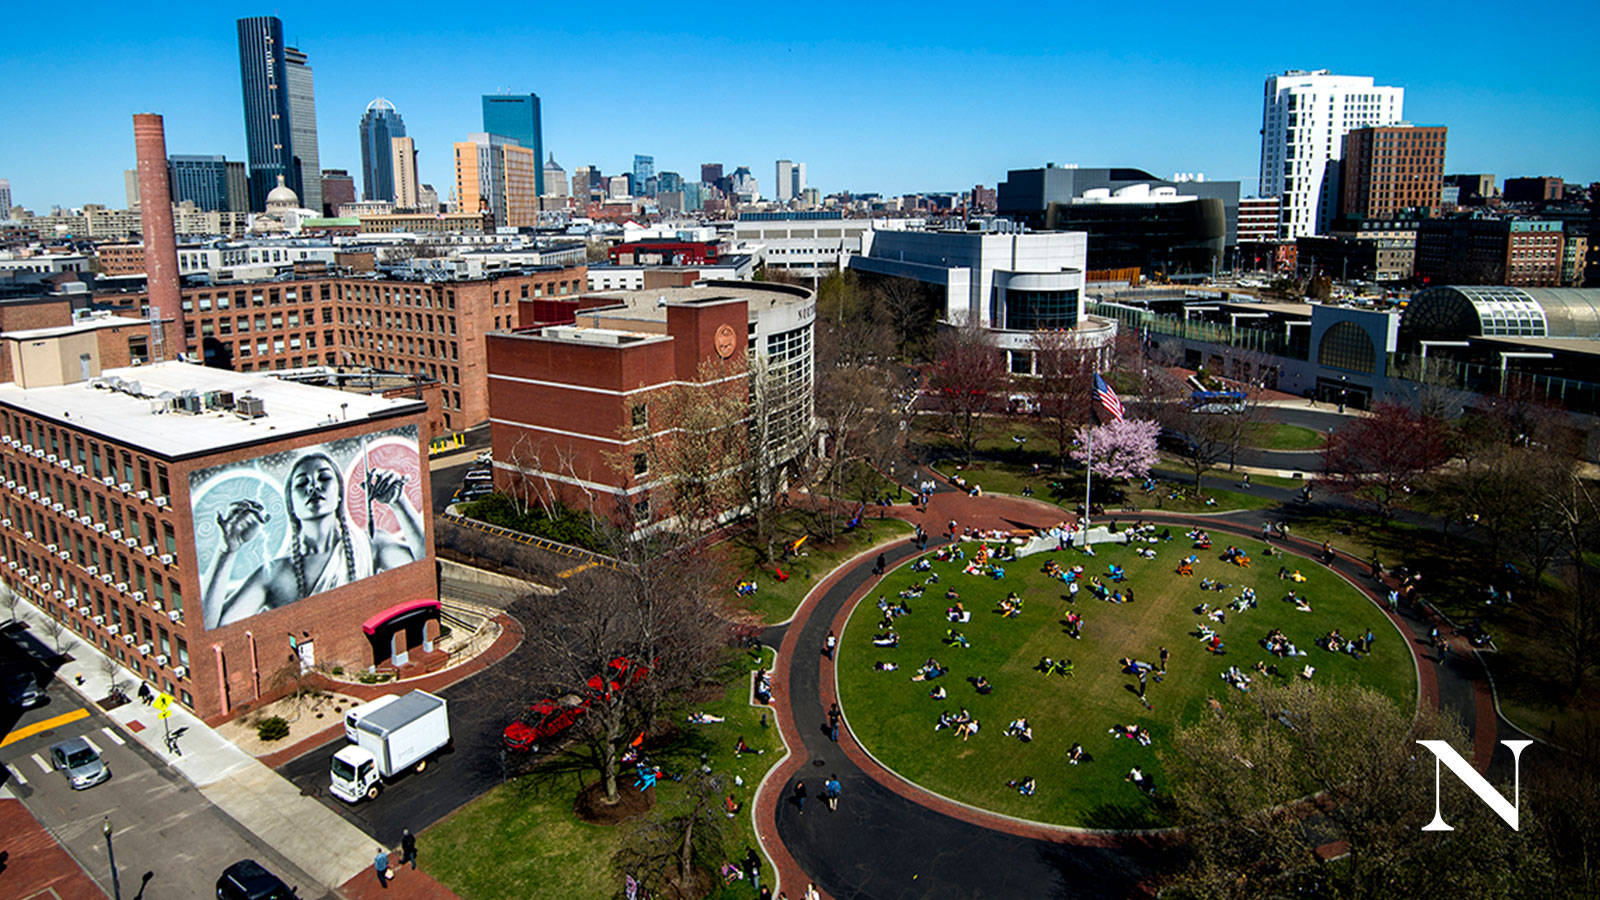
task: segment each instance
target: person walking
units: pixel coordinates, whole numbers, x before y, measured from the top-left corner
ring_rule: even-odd
[[[807,790],[804,784],[803,780],[797,780],[792,790],[792,799],[796,806],[799,813],[803,814],[804,805],[807,797]]]
[[[837,638],[834,631],[830,630],[827,635],[824,642],[824,653],[830,661],[834,660],[837,642]]]
[[[759,855],[753,847],[747,847],[747,852],[743,862],[743,867],[746,877],[750,880],[752,888],[759,892],[761,886],[760,881],[761,864]]]
[[[805,900],[820,900],[820,894],[814,882],[809,882],[804,895]]]
[[[414,871],[417,867],[417,853],[415,836],[407,828],[402,830],[401,844],[402,856],[401,865],[408,863]]]
[[[828,714],[829,732],[830,740],[835,743],[838,743],[839,727],[842,713],[836,701],[830,707]]]
[[[1141,668],[1137,672],[1138,686],[1138,695],[1142,702],[1146,696],[1147,680],[1147,675],[1145,670]]]
[[[1167,647],[1161,646],[1159,649],[1159,657],[1160,663],[1159,670],[1159,674],[1164,676],[1166,674],[1170,652]]]
[[[886,558],[885,554],[881,553],[876,557],[873,575],[882,575],[886,570]]]
[[[842,790],[842,786],[836,774],[831,774],[824,786],[824,790],[827,803],[831,811],[836,811],[839,797]]]
[[[388,885],[389,875],[389,859],[387,851],[383,848],[379,847],[375,855],[374,862],[374,867],[380,886],[386,889]]]

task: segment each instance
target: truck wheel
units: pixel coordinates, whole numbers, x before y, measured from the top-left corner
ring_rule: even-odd
[[[420,773],[424,772],[428,765],[428,759],[423,759],[416,764],[415,768],[415,772]]]
[[[380,790],[379,785],[375,783],[370,787],[368,789],[365,796],[370,800],[374,800],[379,796]]]

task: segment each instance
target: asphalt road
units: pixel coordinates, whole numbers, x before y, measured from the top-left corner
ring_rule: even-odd
[[[110,820],[122,897],[194,899],[213,895],[220,871],[239,859],[254,858],[309,898],[334,896],[212,804],[190,783],[160,762],[141,745],[122,736],[110,719],[58,680],[21,648],[34,637],[22,630],[0,640],[0,667],[7,672],[32,671],[49,695],[49,703],[26,711],[6,706],[0,725],[9,734],[43,723],[59,723],[0,748],[4,783],[110,897],[112,883],[102,822]],[[99,750],[113,773],[108,781],[82,791],[72,791],[63,773],[48,769],[49,746],[67,738],[82,736]]]
[[[377,799],[351,805],[328,794],[330,757],[346,743],[342,736],[279,767],[277,771],[380,842],[391,845],[398,842],[402,827],[418,832],[502,781],[501,731],[532,697],[527,692],[523,679],[536,650],[526,640],[509,657],[439,694],[448,701],[452,743],[423,773],[408,772],[387,786]],[[531,622],[526,600],[520,600],[507,611],[525,623]],[[515,768],[523,761],[512,754],[504,762]]]

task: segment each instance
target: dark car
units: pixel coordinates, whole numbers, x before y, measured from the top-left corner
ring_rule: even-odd
[[[216,885],[217,900],[295,900],[298,896],[296,892],[254,860],[246,859],[235,863],[224,870]]]
[[[587,704],[573,697],[571,702],[565,703],[559,700],[541,700],[534,703],[516,720],[506,727],[503,734],[503,739],[507,749],[518,752],[537,752],[541,744],[547,743],[565,732],[587,712]]]

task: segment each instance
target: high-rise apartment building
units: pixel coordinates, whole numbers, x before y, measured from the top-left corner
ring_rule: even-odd
[[[289,67],[285,51],[281,21],[273,15],[238,19],[237,26],[247,150],[250,211],[264,211],[267,194],[277,186],[279,177],[300,196],[304,196],[295,152],[290,105]]]
[[[322,210],[322,200],[313,75],[306,53],[292,47],[285,47],[289,100],[290,126],[293,140],[295,163],[300,175],[300,186],[297,190],[303,207],[312,210]]]
[[[535,93],[511,95],[482,95],[483,132],[512,139],[517,145],[530,151],[534,159],[535,196],[544,195],[543,170],[539,163],[543,156],[541,102]]]
[[[228,210],[227,163],[223,155],[174,155],[168,157],[168,169],[173,203],[191,202],[205,212]]]
[[[1277,240],[1280,235],[1280,203],[1278,197],[1259,198],[1242,198],[1239,202],[1237,233],[1237,242],[1256,242]]]
[[[1403,119],[1404,88],[1375,85],[1372,77],[1332,75],[1326,70],[1310,71],[1292,70],[1266,78],[1261,135],[1260,196],[1280,198],[1284,237],[1291,238],[1325,232],[1336,213],[1339,200],[1339,162],[1342,157],[1344,136],[1352,129],[1397,124]]]
[[[141,200],[139,190],[137,169],[124,169],[124,183],[126,208],[130,210],[136,210],[140,208]]]
[[[403,119],[392,103],[381,97],[369,102],[359,126],[362,159],[363,191],[365,201],[395,201],[392,139],[406,136]]]
[[[563,197],[568,196],[568,180],[564,169],[556,162],[552,152],[543,168],[543,182],[546,193],[541,196]]]
[[[324,169],[321,173],[323,189],[323,214],[331,217],[341,205],[356,202],[356,196],[353,177],[344,169]]]
[[[701,165],[700,174],[700,182],[703,184],[714,185],[723,178],[723,165],[720,163],[705,163]]]
[[[1357,219],[1390,219],[1403,212],[1418,211],[1432,217],[1440,210],[1447,128],[1443,126],[1415,126],[1403,125],[1351,129],[1344,137],[1342,154],[1340,216]]]
[[[536,185],[542,170],[533,151],[511,139],[494,133],[473,133],[467,141],[454,143],[457,211],[473,213],[490,213],[497,227],[528,227],[538,224],[538,195]]]
[[[636,154],[633,159],[633,168],[632,172],[633,180],[633,194],[638,195],[646,195],[654,193],[650,186],[652,181],[655,177],[655,169],[653,156]]]
[[[397,137],[391,139],[391,164],[394,191],[392,199],[397,209],[414,210],[418,207],[420,185],[417,172],[417,153],[412,137]]]

